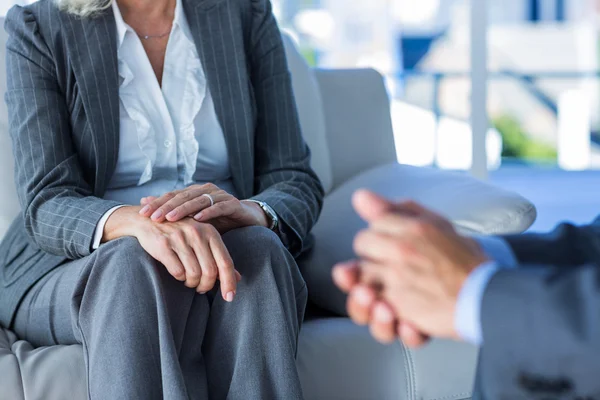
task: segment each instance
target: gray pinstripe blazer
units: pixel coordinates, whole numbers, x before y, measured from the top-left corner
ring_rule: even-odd
[[[102,198],[115,167],[119,145],[119,106],[116,26],[111,9],[94,18],[81,19],[59,11],[51,0],[42,0],[29,6],[12,8],[6,18],[5,28],[10,36],[7,45],[7,102],[10,130],[16,162],[16,179],[22,212],[12,225],[5,239],[0,245],[0,324],[8,327],[19,302],[28,289],[45,274],[70,259],[78,259],[89,255],[95,226],[104,213],[117,204]],[[286,243],[294,254],[299,254],[322,206],[323,191],[318,179],[309,166],[310,153],[302,137],[281,36],[272,14],[269,0],[183,0],[186,15],[205,69],[219,120],[224,130],[236,192],[243,198],[253,198],[267,202],[279,214]]]

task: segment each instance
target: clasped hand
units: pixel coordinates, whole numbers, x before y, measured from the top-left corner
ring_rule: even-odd
[[[233,262],[221,236],[230,230],[250,226],[267,226],[267,221],[263,211],[254,203],[241,201],[211,183],[204,185],[194,185],[182,190],[170,192],[158,198],[148,197],[141,199],[142,208],[138,213],[152,224],[146,225],[137,236],[140,243],[151,256],[162,263],[173,277],[185,283],[187,287],[196,289],[201,295],[211,290],[219,279],[223,298],[230,303],[235,297],[237,284],[241,279],[241,275],[234,268]]]
[[[386,344],[399,336],[407,346],[416,347],[426,343],[430,336],[459,339],[454,324],[457,300],[461,289],[471,271],[488,260],[478,244],[472,239],[459,235],[448,220],[412,202],[393,203],[366,191],[359,191],[353,200],[356,211],[369,224],[368,228],[358,234],[355,239],[354,249],[360,260],[337,265],[333,272],[334,281],[344,291],[349,294],[347,302],[348,313],[355,322],[362,325],[369,324],[373,337]]]

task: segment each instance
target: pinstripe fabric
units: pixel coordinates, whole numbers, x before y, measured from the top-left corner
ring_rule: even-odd
[[[7,70],[8,82],[6,100],[10,117],[10,129],[16,161],[16,181],[23,212],[12,225],[0,248],[0,323],[7,327],[20,300],[29,287],[47,272],[70,259],[78,259],[89,255],[95,226],[103,214],[117,203],[101,199],[116,165],[119,141],[118,73],[115,22],[111,10],[95,18],[81,19],[59,12],[50,0],[42,0],[27,7],[15,7],[7,14],[5,28],[9,34],[7,45]],[[252,198],[267,202],[281,217],[284,236],[291,251],[298,255],[321,209],[323,190],[310,165],[310,153],[302,137],[281,37],[268,0],[184,0],[183,5],[214,97],[216,112],[224,131],[236,192],[243,198]]]

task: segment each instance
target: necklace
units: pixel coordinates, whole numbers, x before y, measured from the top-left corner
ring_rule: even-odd
[[[167,32],[157,35],[144,35],[138,34],[139,37],[145,40],[157,38],[162,38],[170,34],[172,29],[172,26]]]

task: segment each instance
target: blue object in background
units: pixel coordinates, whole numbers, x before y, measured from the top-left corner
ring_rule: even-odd
[[[445,32],[440,32],[436,34],[417,36],[410,36],[402,35],[399,39],[399,45],[402,56],[403,64],[405,70],[414,70],[418,64],[427,54],[430,50],[434,42],[442,36],[443,36]]]

